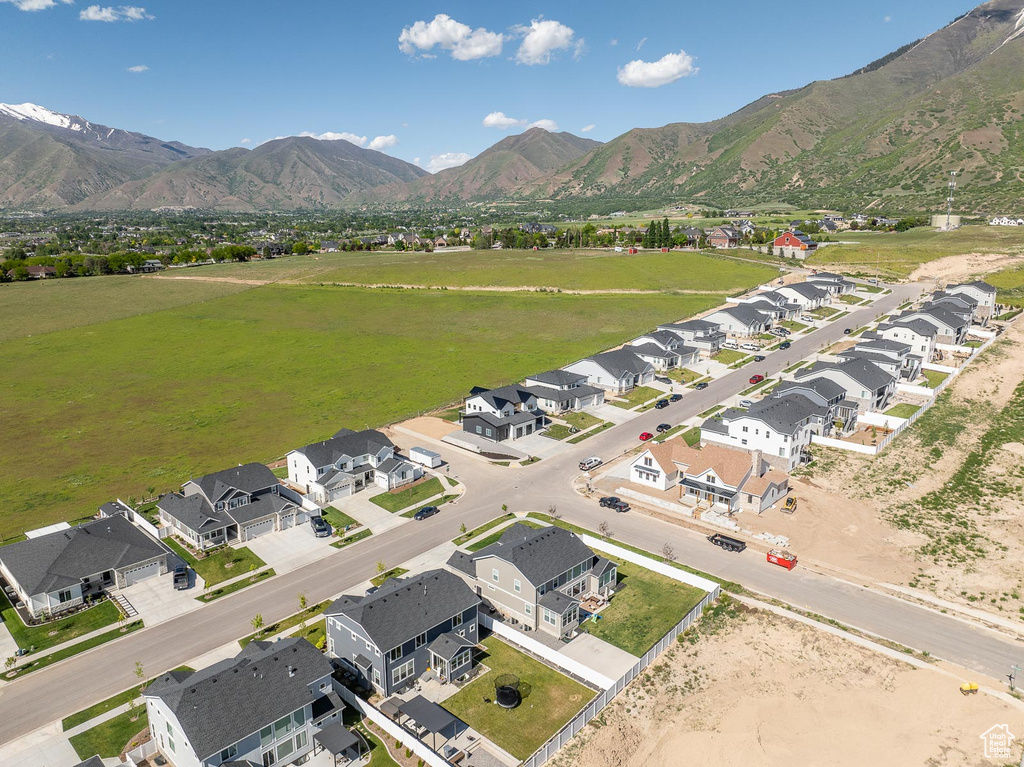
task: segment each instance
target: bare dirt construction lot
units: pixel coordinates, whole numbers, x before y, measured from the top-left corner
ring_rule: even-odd
[[[792,549],[807,559],[845,569],[872,580],[919,589],[921,593],[986,611],[1024,627],[1024,573],[1019,565],[1024,557],[1024,519],[1021,514],[1024,493],[1024,384],[1024,323],[1015,323],[994,346],[977,358],[940,398],[939,402],[876,459],[815,447],[816,461],[792,483],[800,505],[792,517],[772,509],[759,518],[747,514],[739,521],[744,528],[789,536]]]
[[[733,606],[716,608],[716,617],[702,620],[694,636],[685,635],[591,723],[551,763],[557,767],[669,767],[692,764],[745,767],[752,765],[828,765],[832,767],[858,767],[862,765],[957,766],[1018,764],[1022,748],[1013,746],[1013,759],[985,759],[980,735],[996,724],[1007,724],[1012,734],[1024,729],[1024,713],[1014,706],[983,694],[961,696],[958,681],[936,670],[921,669],[850,643],[833,634],[766,612]]]
[[[921,265],[909,277],[913,281],[936,282],[942,284],[969,281],[979,276],[1021,264],[1024,260],[1021,256],[993,253],[970,253],[941,258]]]

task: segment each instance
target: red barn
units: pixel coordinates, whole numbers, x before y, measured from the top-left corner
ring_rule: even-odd
[[[805,234],[798,230],[786,231],[774,240],[773,245],[774,254],[803,261],[817,250],[818,244]]]

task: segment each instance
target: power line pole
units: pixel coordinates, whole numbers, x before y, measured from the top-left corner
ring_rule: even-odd
[[[947,203],[946,231],[949,231],[951,227],[951,215],[954,199],[954,195],[956,188],[956,181],[957,171],[950,171],[949,191]]]

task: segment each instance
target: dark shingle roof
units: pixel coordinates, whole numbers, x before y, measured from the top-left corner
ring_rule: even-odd
[[[539,605],[559,615],[563,615],[575,604],[579,604],[579,600],[556,590],[550,590],[543,595],[538,602]]]
[[[586,376],[562,370],[551,370],[539,374],[528,376],[529,380],[535,381],[552,386],[568,386],[574,383],[585,380]]]
[[[974,282],[949,285],[947,287],[947,291],[959,287],[973,287],[988,294],[995,294],[998,290],[991,285],[983,281],[972,281]]]
[[[417,576],[405,579],[392,579],[376,591],[364,597],[343,596],[328,608],[326,615],[344,615],[362,627],[375,644],[383,651],[392,649],[464,611],[479,604],[480,600],[463,580],[452,573],[442,570],[430,570]]]
[[[866,389],[873,391],[883,388],[893,381],[893,376],[868,360],[860,358],[855,358],[843,363],[817,362],[810,367],[796,372],[797,381],[812,377],[819,377],[822,371],[837,370],[847,374]]]
[[[597,354],[587,358],[598,364],[610,373],[618,380],[628,375],[634,375],[643,373],[651,369],[650,364],[640,358],[633,352],[628,349],[618,349],[611,351]]]
[[[875,350],[879,350],[899,352],[910,352],[911,346],[903,342],[881,338],[870,339],[859,341],[853,349],[870,351]]]
[[[385,448],[393,448],[394,444],[383,434],[376,430],[369,429],[358,432],[347,429],[341,429],[331,439],[297,448],[294,452],[298,452],[304,454],[314,466],[320,467],[335,463],[342,457],[354,457],[369,454],[376,454]]]
[[[516,385],[510,385],[494,389],[488,389],[481,387],[475,387],[471,392],[471,396],[481,398],[491,406],[499,410],[510,404],[514,407],[528,403],[532,395],[528,388]]]
[[[508,528],[498,541],[470,555],[474,561],[493,556],[513,564],[535,587],[544,584],[581,562],[595,559],[596,555],[573,533],[558,527],[535,529],[516,523]]]
[[[555,389],[542,386],[528,387],[529,391],[537,397],[557,402],[566,402],[578,398],[587,397],[603,391],[601,389],[587,385],[579,385],[569,389]]]
[[[189,529],[198,532],[217,529],[231,523],[230,517],[224,511],[216,511],[202,495],[198,493],[188,496],[183,496],[177,493],[168,493],[160,498],[157,503],[158,508],[184,525]]]
[[[678,357],[679,353],[675,350],[667,351],[653,342],[640,345],[627,347],[635,354],[650,357],[661,359],[673,359]]]
[[[104,767],[104,764],[102,760],[98,755],[94,755],[88,759],[77,764],[73,767]]]
[[[878,326],[878,331],[884,331],[890,328],[896,327],[909,329],[920,335],[931,338],[937,336],[937,329],[933,324],[921,319],[912,319],[908,320],[896,321]]]
[[[764,399],[756,403],[747,411],[729,409],[722,414],[723,421],[728,421],[738,417],[750,417],[760,420],[779,433],[791,435],[810,417],[823,414],[823,408],[807,397],[797,393],[775,398]]]
[[[779,290],[790,289],[809,299],[820,299],[825,298],[829,295],[828,292],[809,283],[796,283],[785,286]]]
[[[266,465],[258,463],[249,463],[190,480],[190,483],[196,484],[210,502],[214,503],[230,493],[233,488],[248,494],[252,494],[279,484],[278,480]]]
[[[804,381],[783,381],[773,392],[772,396],[778,398],[788,391],[802,389],[809,389],[828,401],[842,397],[845,393],[845,389],[838,384],[828,379],[819,377]]]
[[[763,313],[745,304],[739,304],[739,305],[723,307],[712,314],[723,313],[727,314],[748,327],[757,324],[762,324],[770,319]]]
[[[303,638],[288,638],[275,643],[252,641],[236,656],[184,677],[164,675],[146,689],[146,696],[159,698],[174,712],[194,752],[203,760],[232,744],[312,702],[323,694],[318,690],[310,691],[310,685],[331,674],[333,669],[329,660]]]
[[[474,642],[453,632],[447,632],[439,636],[432,642],[428,645],[428,649],[436,655],[446,661],[450,661],[462,650],[475,646]]]
[[[0,560],[29,595],[48,593],[79,583],[83,577],[92,576],[108,570],[123,568],[164,555],[168,552],[155,540],[121,516],[113,516],[5,546],[0,549]]]

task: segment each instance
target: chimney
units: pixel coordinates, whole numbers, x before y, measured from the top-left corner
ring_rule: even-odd
[[[762,474],[761,468],[762,468],[763,455],[760,449],[752,451],[751,455],[752,477],[760,477]]]

